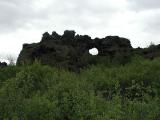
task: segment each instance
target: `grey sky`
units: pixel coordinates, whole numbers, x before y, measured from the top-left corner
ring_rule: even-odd
[[[42,34],[47,31],[49,32],[56,31],[61,34],[67,29],[75,30],[79,34],[89,34],[92,38],[97,37],[104,37],[108,35],[118,35],[130,39],[133,47],[137,47],[139,46],[143,47],[147,46],[152,42],[156,44],[160,44],[160,33],[159,35],[160,27],[160,0],[0,0],[0,56],[4,56],[7,54],[11,54],[18,55],[21,49],[23,43],[29,43],[36,42],[40,41]]]

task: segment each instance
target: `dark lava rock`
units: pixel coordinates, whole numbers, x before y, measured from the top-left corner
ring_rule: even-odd
[[[0,62],[0,68],[7,67],[7,63],[5,62]]]
[[[151,45],[147,48],[138,48],[134,49],[134,54],[137,54],[143,56],[145,58],[152,60],[155,58],[160,57],[160,44],[158,45]]]
[[[119,36],[108,36],[102,39],[98,38],[92,39],[90,36],[86,35],[76,35],[74,31],[65,30],[63,35],[60,35],[53,31],[51,35],[47,32],[43,34],[42,40],[38,43],[28,44],[24,44],[17,61],[17,65],[28,64],[29,64],[33,63],[36,59],[40,60],[42,64],[60,67],[61,68],[66,68],[70,70],[77,71],[78,71],[82,68],[84,68],[91,64],[97,64],[100,59],[105,57],[106,58],[115,58],[118,54],[121,58],[125,59],[129,58],[130,54],[131,56],[132,47],[129,40],[125,38],[117,37]],[[99,53],[97,56],[93,56],[89,54],[89,49],[94,48],[92,47],[96,47],[98,49]]]

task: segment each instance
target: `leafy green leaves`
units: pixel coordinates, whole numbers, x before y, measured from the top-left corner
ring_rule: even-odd
[[[150,120],[158,120],[160,116],[160,63],[158,58],[151,61],[142,58],[136,57],[132,58],[132,62],[124,65],[120,65],[112,63],[102,64],[90,67],[90,69],[84,70],[79,74],[58,69],[47,66],[44,66],[37,62],[32,65],[19,67],[14,66],[6,68],[0,69],[0,80],[5,81],[0,87],[0,119],[5,120],[13,119],[14,120],[22,119],[23,120],[45,120],[43,119],[52,120],[143,120],[141,119]]]

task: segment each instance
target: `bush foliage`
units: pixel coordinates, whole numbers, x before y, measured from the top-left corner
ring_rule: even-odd
[[[47,66],[42,65],[37,62],[32,65],[24,66],[9,66],[5,68],[0,68],[0,120],[159,120],[160,118],[160,59],[158,58],[152,60],[147,60],[140,57],[132,57],[131,62],[124,65],[120,64],[110,63],[109,61],[104,64],[99,64],[95,66],[92,66],[88,69],[82,70],[79,74],[72,72]]]

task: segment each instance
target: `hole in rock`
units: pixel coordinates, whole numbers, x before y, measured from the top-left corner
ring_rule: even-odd
[[[89,49],[89,53],[92,55],[98,55],[99,52],[97,48],[91,48],[93,49]]]

